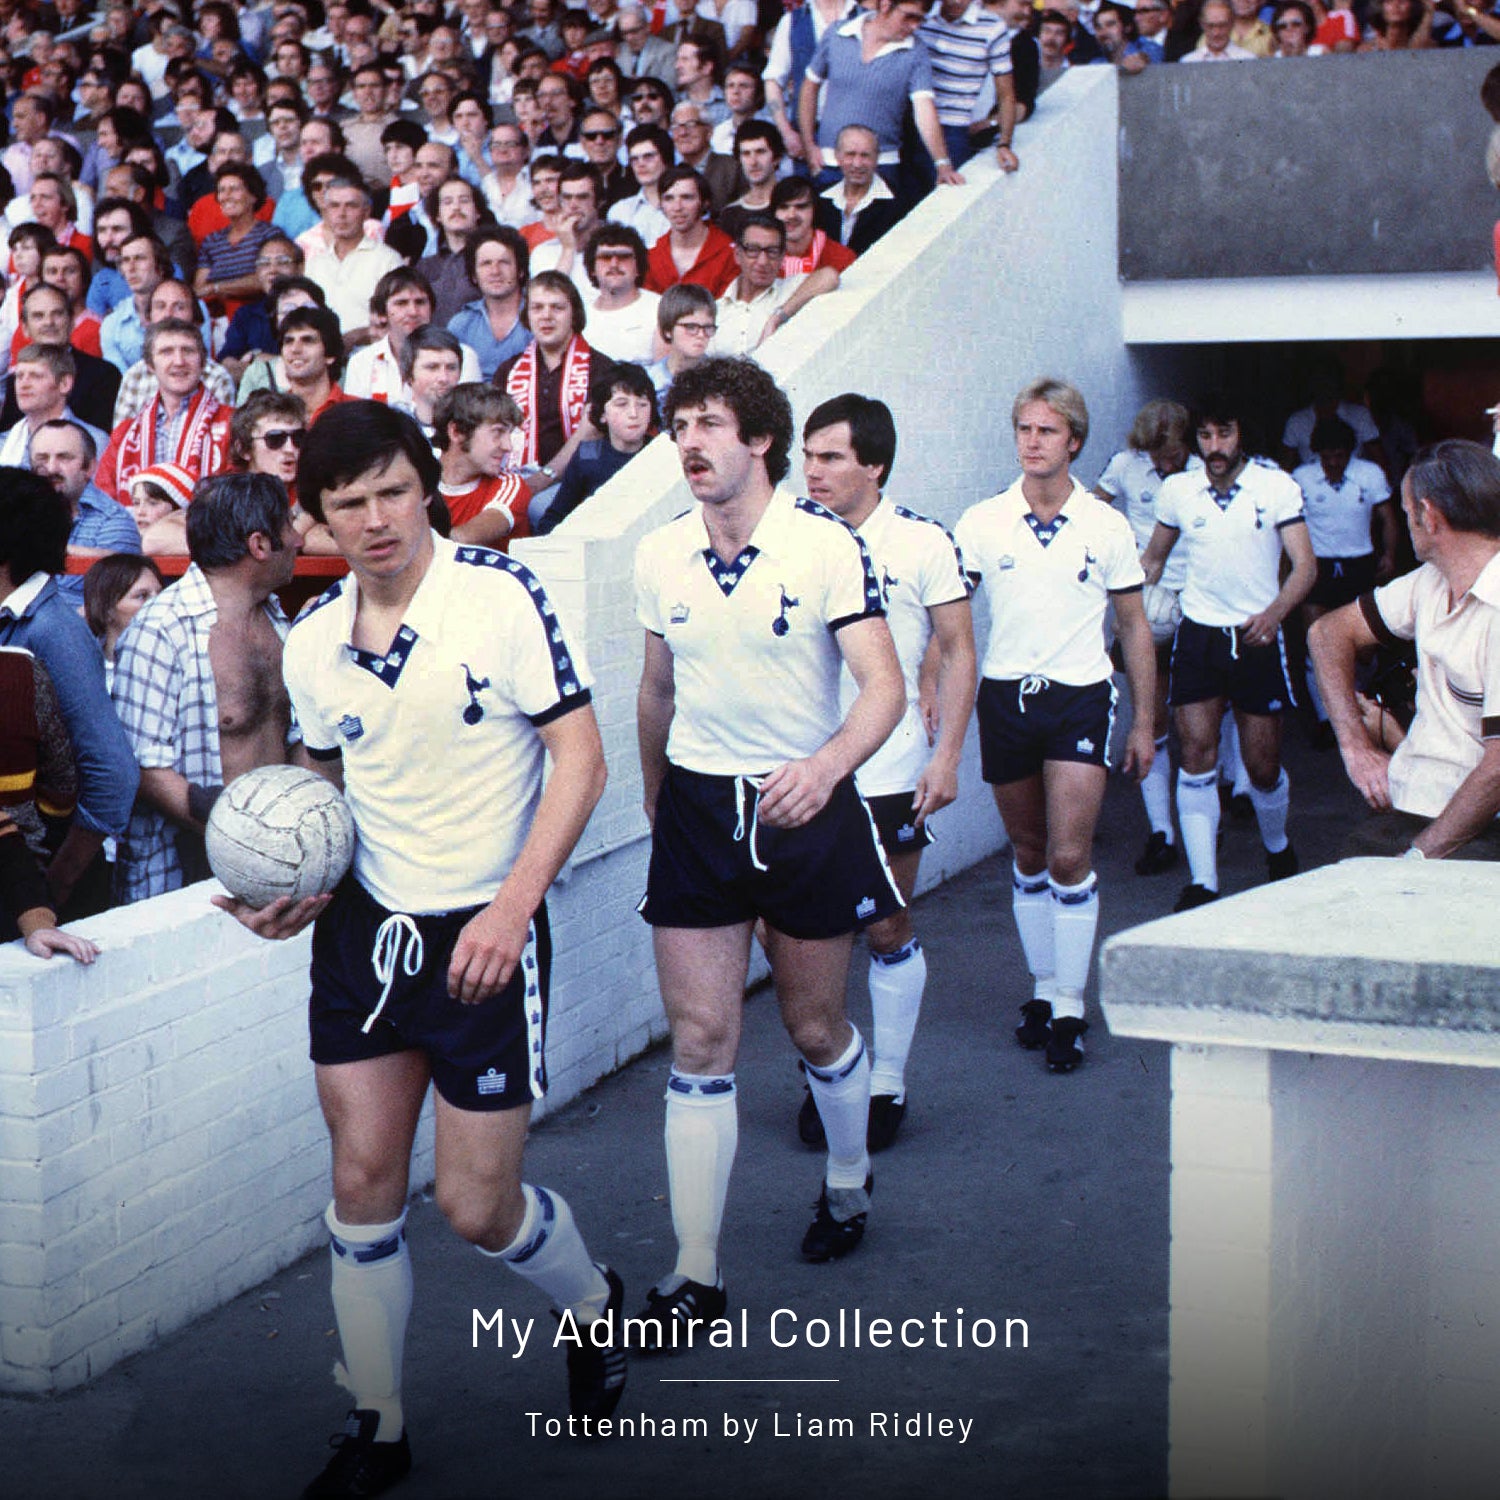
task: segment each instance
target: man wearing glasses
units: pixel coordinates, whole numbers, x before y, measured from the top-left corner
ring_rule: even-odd
[[[604,192],[602,208],[606,209],[635,193],[637,185],[629,170],[622,164],[620,152],[622,134],[619,119],[608,109],[590,109],[582,116],[580,139],[585,159],[598,175]]]
[[[664,401],[678,375],[702,362],[717,331],[715,298],[704,287],[684,282],[669,288],[662,294],[657,309],[657,328],[666,352],[663,358],[647,367],[660,403]]]
[[[769,214],[752,213],[744,218],[735,249],[741,274],[717,304],[717,330],[709,352],[715,355],[743,356],[751,353],[813,297],[838,288],[839,274],[827,266],[808,274],[781,276],[786,230]]]
[[[659,181],[676,157],[669,133],[660,126],[639,124],[627,134],[626,141],[630,171],[639,190],[610,206],[606,216],[610,222],[634,229],[649,247],[670,230],[670,224],[660,206]]]
[[[737,194],[741,185],[737,166],[731,158],[711,153],[710,145],[713,121],[699,104],[685,98],[672,110],[670,132],[680,166],[691,167],[701,174],[709,189],[712,213],[716,217]]]
[[[276,353],[277,344],[272,312],[275,288],[278,282],[303,275],[305,257],[293,240],[279,236],[268,240],[260,247],[255,263],[255,270],[263,293],[261,297],[242,304],[230,321],[219,356],[220,361],[238,381],[258,353]]]
[[[628,78],[661,77],[669,76],[675,63],[675,49],[668,40],[650,35],[649,19],[644,9],[636,4],[621,5],[616,17],[615,29],[620,41],[614,59]]]
[[[519,125],[504,121],[494,127],[490,136],[491,170],[482,178],[481,187],[485,199],[498,222],[518,229],[535,218],[532,202],[532,188],[526,165],[530,147]]]

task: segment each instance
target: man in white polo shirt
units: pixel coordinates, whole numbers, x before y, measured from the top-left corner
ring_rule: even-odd
[[[781,275],[786,236],[784,227],[771,214],[755,212],[741,217],[736,244],[736,256],[741,272],[717,303],[717,330],[710,352],[721,355],[748,355],[815,297],[838,288],[840,275],[830,267],[821,267],[809,274]]]
[[[866,1147],[870,1069],[862,1038],[846,1018],[844,998],[853,931],[894,914],[901,904],[852,776],[900,721],[906,695],[874,572],[858,537],[834,515],[782,489],[793,431],[791,407],[768,373],[748,360],[714,358],[679,374],[666,400],[665,424],[676,440],[686,482],[701,505],[644,538],[635,557],[637,612],[647,634],[638,710],[645,802],[654,840],[642,914],[652,926],[659,981],[673,1037],[665,1135],[677,1262],[649,1295],[644,1320],[656,1349],[676,1348],[694,1324],[723,1315],[727,1303],[718,1257],[719,1230],[738,1135],[734,1069],[752,929],[761,918],[784,1023],[802,1057],[829,1146],[818,1212],[801,1245],[804,1258],[820,1263],[854,1251],[863,1235],[872,1184]],[[840,709],[840,673],[846,664],[859,689],[847,714]]]
[[[1346,854],[1500,859],[1500,508],[1500,461],[1477,444],[1447,440],[1418,455],[1403,480],[1402,499],[1416,555],[1423,566],[1318,620],[1310,632],[1310,651],[1350,779],[1375,812],[1347,843]],[[1391,756],[1376,744],[1366,728],[1355,692],[1356,657],[1384,641],[1415,641],[1418,657],[1416,713],[1406,737]]]
[[[1085,992],[1097,927],[1098,894],[1091,852],[1105,789],[1115,702],[1103,623],[1112,602],[1133,703],[1153,701],[1155,668],[1152,638],[1142,603],[1142,572],[1130,526],[1123,516],[1085,489],[1071,473],[1071,463],[1088,438],[1089,415],[1081,393],[1065,382],[1042,378],[1025,386],[1013,402],[1012,419],[1022,476],[1005,491],[968,509],[955,531],[971,580],[986,587],[992,615],[977,703],[983,779],[990,784],[1013,849],[1013,913],[1033,986],[1014,1034],[1020,1047],[1043,1051],[1049,1072],[1070,1073],[1084,1060]],[[1150,718],[1136,714],[1121,767],[1143,779],[1155,754]]]
[[[820,404],[803,427],[803,458],[809,496],[854,527],[872,557],[905,681],[907,708],[894,733],[856,775],[904,902],[911,900],[924,847],[933,841],[927,819],[957,798],[959,761],[974,698],[976,671],[969,588],[956,542],[941,524],[895,505],[882,496],[896,454],[896,429],[887,405],[853,392]],[[906,907],[866,930],[870,956],[868,976],[874,1031],[868,1147],[874,1153],[892,1145],[906,1111],[905,1070],[925,990],[926,959]],[[919,675],[932,640],[937,640],[937,738],[931,746],[919,706]],[[810,1092],[799,1116],[799,1132],[809,1144],[822,1141],[821,1123]],[[846,708],[851,703],[856,685],[846,672],[841,683]]]
[[[402,1415],[400,1376],[412,1281],[404,1234],[410,1151],[428,1083],[436,1085],[437,1202],[459,1235],[535,1284],[581,1327],[611,1312],[618,1330],[622,1292],[617,1276],[591,1261],[564,1199],[520,1179],[530,1106],[546,1089],[544,1041],[550,951],[544,897],[601,796],[606,771],[586,673],[539,582],[520,564],[485,548],[457,546],[434,534],[427,520],[440,469],[416,423],[386,405],[361,400],[332,407],[310,431],[297,468],[300,503],[330,530],[352,572],[295,622],[284,655],[284,674],[309,754],[346,795],[358,833],[353,870],[331,898],[275,902],[258,912],[222,897],[219,904],[264,937],[288,936],[314,918],[310,1045],[333,1152],[332,1295],[344,1356],[339,1378],[355,1397],[346,1438],[306,1497],[374,1496],[404,1476],[411,1462]],[[572,1414],[607,1417],[624,1391],[624,1345],[594,1346],[587,1334],[567,1354]]]
[[[1217,899],[1218,753],[1220,730],[1226,708],[1233,710],[1251,797],[1273,880],[1295,875],[1300,867],[1286,832],[1290,785],[1280,757],[1284,712],[1296,702],[1288,671],[1281,624],[1306,596],[1316,578],[1316,564],[1305,521],[1302,493],[1289,475],[1267,460],[1250,458],[1244,450],[1238,410],[1218,396],[1206,403],[1195,433],[1204,471],[1174,475],[1163,483],[1157,499],[1157,528],[1142,560],[1148,585],[1157,583],[1175,547],[1184,548],[1187,569],[1181,595],[1182,618],[1173,647],[1170,691],[1183,754],[1177,780],[1178,816],[1191,876],[1174,909],[1188,910]],[[1284,584],[1280,578],[1283,553],[1292,565]]]

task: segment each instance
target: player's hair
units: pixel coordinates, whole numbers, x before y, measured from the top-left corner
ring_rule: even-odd
[[[1177,443],[1191,447],[1192,417],[1187,408],[1179,402],[1158,398],[1146,402],[1137,413],[1128,435],[1128,446],[1135,451],[1149,453],[1171,443]]]
[[[301,397],[292,392],[256,390],[234,409],[230,431],[229,462],[236,467],[247,468],[251,460],[256,427],[268,418],[280,418],[304,428],[307,423],[306,405]]]
[[[298,463],[297,488],[300,505],[318,522],[324,521],[323,495],[369,473],[383,472],[399,457],[406,457],[419,477],[425,497],[436,493],[442,471],[429,443],[414,418],[385,404],[366,400],[351,400],[331,406],[312,424]]]
[[[592,382],[589,397],[589,415],[593,425],[602,432],[604,428],[604,413],[609,400],[619,391],[642,397],[650,403],[651,415],[650,422],[653,429],[658,423],[658,415],[655,386],[643,367],[630,361],[614,365],[606,374]]]
[[[1033,402],[1041,402],[1050,407],[1067,422],[1071,436],[1077,441],[1080,451],[1085,444],[1089,433],[1089,416],[1084,398],[1077,388],[1062,380],[1044,376],[1029,382],[1017,395],[1013,403],[1012,414],[1013,428],[1018,422],[1022,408]]]
[[[417,355],[425,351],[440,351],[450,354],[458,359],[461,369],[463,358],[463,346],[456,336],[442,325],[426,324],[413,331],[406,341],[397,358],[398,369],[404,383],[410,383]]]
[[[768,436],[771,442],[764,461],[769,479],[776,484],[790,471],[789,455],[794,431],[791,405],[771,375],[762,367],[749,358],[711,357],[676,376],[665,402],[664,421],[669,433],[677,411],[703,406],[708,400],[719,399],[733,412],[741,442]]]
[[[1239,402],[1224,391],[1212,391],[1205,396],[1197,403],[1196,418],[1197,425],[1211,424],[1219,426],[1239,425],[1243,439],[1245,426]]]
[[[455,427],[466,441],[484,423],[499,423],[517,427],[524,422],[524,414],[518,402],[507,393],[485,382],[466,382],[458,385],[439,399],[434,408],[434,444],[445,451],[451,441],[449,426]]]
[[[46,431],[70,430],[78,434],[85,464],[91,473],[98,459],[98,448],[97,441],[87,427],[76,419],[66,417],[51,419],[41,424],[37,430],[37,434]]]
[[[257,532],[266,536],[275,551],[283,546],[282,532],[289,512],[289,497],[282,481],[270,475],[233,472],[210,476],[197,482],[187,513],[187,542],[190,559],[204,571],[231,567],[249,554],[249,538]]]
[[[1312,429],[1308,445],[1312,452],[1317,453],[1332,450],[1353,454],[1359,445],[1355,431],[1347,422],[1336,416],[1319,418]]]
[[[161,585],[165,583],[161,570],[152,558],[134,553],[115,553],[95,560],[84,576],[84,615],[90,630],[95,637],[102,640],[107,632],[110,614],[123,597],[130,591],[143,573],[152,573]]]
[[[601,247],[624,248],[631,250],[636,267],[638,284],[644,284],[649,270],[649,253],[639,233],[631,226],[615,223],[603,223],[590,234],[584,249],[585,268],[591,282],[597,286],[596,267],[598,252]]]
[[[554,269],[538,273],[528,284],[528,302],[522,313],[522,321],[529,331],[529,297],[539,290],[549,290],[563,294],[568,299],[572,312],[572,331],[574,335],[581,335],[586,327],[587,314],[581,293],[570,277]]]
[[[696,284],[682,282],[669,287],[662,295],[657,310],[658,329],[664,339],[671,335],[679,321],[697,311],[705,312],[711,317],[715,317],[717,310],[715,299],[707,289]]]
[[[65,570],[67,544],[72,523],[69,504],[44,478],[28,470],[6,468],[4,474],[5,503],[0,506],[0,565],[7,566],[14,584],[22,583],[35,572],[59,574]]]
[[[1425,500],[1437,510],[1454,530],[1495,538],[1500,537],[1500,462],[1488,448],[1467,440],[1448,439],[1419,450],[1406,474],[1405,484],[1414,500]]]
[[[890,410],[884,402],[855,393],[845,393],[822,403],[810,414],[803,427],[803,438],[806,443],[812,434],[843,422],[849,426],[853,451],[860,466],[880,465],[879,486],[884,489],[894,463],[897,445],[896,427]]]

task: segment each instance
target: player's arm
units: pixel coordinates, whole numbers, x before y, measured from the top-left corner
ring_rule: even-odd
[[[968,722],[976,696],[977,664],[971,609],[967,598],[931,606],[928,611],[937,663],[935,698],[937,736],[933,754],[916,785],[916,824],[921,827],[927,817],[956,800],[958,788],[958,769]]]
[[[607,775],[601,738],[592,708],[586,702],[536,727],[552,765],[532,825],[513,865],[492,901],[472,918],[459,934],[448,970],[448,994],[466,1004],[476,1004],[496,994],[507,984],[524,950],[531,920],[582,834],[604,790]]]
[[[1145,615],[1142,591],[1133,589],[1111,594],[1115,610],[1117,632],[1133,704],[1144,705],[1154,702],[1156,689],[1156,653],[1150,624]],[[1138,712],[1133,720],[1121,769],[1142,781],[1151,768],[1155,752],[1154,727],[1151,714]]]
[[[1155,527],[1150,541],[1140,560],[1147,587],[1158,583],[1166,562],[1180,535],[1177,528],[1158,522]]]
[[[1374,506],[1374,520],[1379,539],[1375,575],[1378,583],[1388,582],[1395,574],[1398,543],[1398,530],[1395,504],[1388,500]]]
[[[1300,518],[1283,523],[1280,529],[1283,548],[1291,564],[1291,570],[1274,600],[1268,608],[1247,620],[1240,629],[1247,643],[1253,645],[1265,645],[1273,641],[1282,622],[1306,597],[1316,580],[1317,572],[1316,559],[1305,522]]]
[[[1372,742],[1356,699],[1356,668],[1359,656],[1375,648],[1379,640],[1367,621],[1358,602],[1330,612],[1313,623],[1308,634],[1308,645],[1318,684],[1350,781],[1372,808],[1385,809],[1391,806],[1388,780],[1389,754]]]
[[[762,782],[759,803],[760,819],[772,827],[796,827],[806,823],[824,807],[837,784],[848,777],[884,743],[900,719],[905,707],[905,686],[889,629],[883,616],[870,615],[845,623],[834,636],[859,692],[840,728],[812,756],[778,766]]]
[[[670,728],[675,710],[675,678],[672,652],[663,638],[648,630],[645,637],[645,651],[637,705],[639,751],[644,789],[644,806],[648,822],[653,824],[658,796],[667,770],[667,746]]]

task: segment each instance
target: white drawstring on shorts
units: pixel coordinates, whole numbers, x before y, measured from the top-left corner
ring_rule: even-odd
[[[377,931],[371,953],[371,960],[375,975],[383,987],[378,1003],[361,1027],[362,1033],[368,1034],[388,1001],[399,965],[410,978],[420,973],[425,957],[422,936],[412,918],[405,913],[395,913],[383,920]]]
[[[1039,674],[1029,674],[1021,679],[1018,694],[1018,708],[1023,715],[1026,710],[1025,699],[1029,696],[1034,696],[1050,688],[1050,680]]]
[[[1237,627],[1229,626],[1222,628],[1229,639],[1231,647],[1231,661],[1239,660],[1239,632]]]
[[[746,810],[748,802],[750,810],[748,829],[749,851],[753,868],[764,873],[769,868],[761,860],[758,854],[757,843],[760,778],[745,776],[735,776],[737,811],[737,821],[734,837],[736,843],[744,841],[747,836]]]

